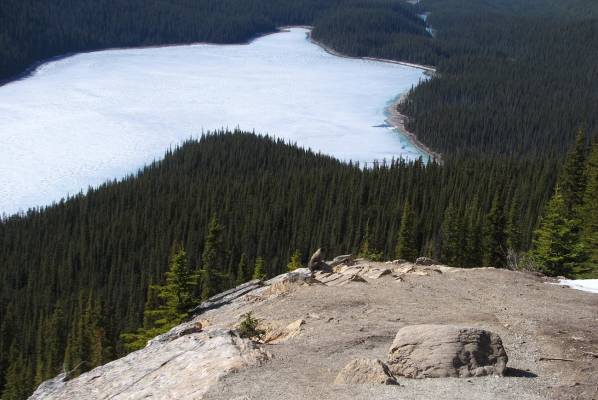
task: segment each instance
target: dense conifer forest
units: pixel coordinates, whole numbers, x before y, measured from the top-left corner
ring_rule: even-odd
[[[40,382],[64,370],[76,374],[120,356],[133,347],[137,328],[152,330],[160,318],[165,326],[186,315],[179,304],[173,306],[167,271],[183,271],[192,283],[191,302],[256,276],[272,276],[304,261],[319,246],[329,256],[352,251],[372,257],[411,259],[424,253],[456,266],[541,267],[545,273],[595,276],[598,263],[597,156],[596,138],[598,98],[598,4],[589,0],[496,0],[423,0],[416,5],[386,0],[165,0],[152,2],[137,0],[3,0],[0,4],[0,81],[12,78],[41,60],[73,52],[115,47],[208,41],[218,43],[243,42],[287,24],[313,24],[313,37],[337,51],[354,56],[371,56],[435,65],[435,77],[412,91],[400,110],[410,116],[409,126],[426,145],[443,154],[444,165],[397,161],[364,169],[276,141],[237,132],[207,137],[167,153],[165,159],[120,182],[112,182],[55,205],[0,220],[0,391],[3,399],[23,399]],[[429,33],[420,14],[425,13],[435,35]]]

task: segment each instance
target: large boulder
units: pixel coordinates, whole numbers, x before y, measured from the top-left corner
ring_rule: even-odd
[[[391,373],[387,365],[377,359],[357,359],[350,362],[340,371],[335,380],[334,384],[393,384],[398,384],[396,380]]]
[[[399,330],[390,349],[388,363],[390,369],[393,374],[410,378],[461,377],[466,377],[492,375],[503,375],[506,369],[508,358],[502,344],[501,338],[496,334],[479,328],[461,327],[449,325],[411,325]]]

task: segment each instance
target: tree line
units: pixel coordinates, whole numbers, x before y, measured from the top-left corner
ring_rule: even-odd
[[[166,0],[158,1],[130,0],[3,0],[0,4],[0,82],[15,76],[36,63],[50,58],[76,52],[118,47],[192,43],[192,42],[239,43],[247,41],[258,35],[275,31],[277,27],[285,25],[311,25],[321,14],[339,11],[358,3],[367,8],[380,8],[378,4],[390,6],[390,0],[266,0]],[[395,26],[410,25],[412,30],[421,23],[412,11],[402,5],[391,5],[392,9],[399,13],[393,18]]]

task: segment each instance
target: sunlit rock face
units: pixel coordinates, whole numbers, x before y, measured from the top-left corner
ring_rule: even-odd
[[[287,31],[265,36],[245,45],[196,45],[110,50],[81,54],[44,64],[33,75],[0,87],[0,213],[11,213],[34,206],[44,205],[109,179],[121,177],[162,156],[167,148],[209,130],[235,127],[273,135],[345,160],[366,161],[396,157],[415,158],[423,155],[407,138],[385,125],[385,108],[397,97],[425,78],[422,70],[402,65],[333,56],[309,41],[306,29],[294,28]]]

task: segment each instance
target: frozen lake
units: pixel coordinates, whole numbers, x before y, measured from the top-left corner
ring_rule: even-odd
[[[245,45],[210,45],[204,44],[153,48],[121,49],[85,53],[44,64],[29,77],[0,87],[0,212],[9,214],[35,206],[45,205],[110,179],[121,177],[162,156],[167,148],[209,130],[225,127],[238,127],[283,138],[345,160],[369,161],[395,157],[414,158],[423,155],[406,137],[385,125],[385,108],[397,97],[425,78],[422,70],[402,65],[333,56],[306,39],[306,29],[294,28],[288,31],[265,36]]]

